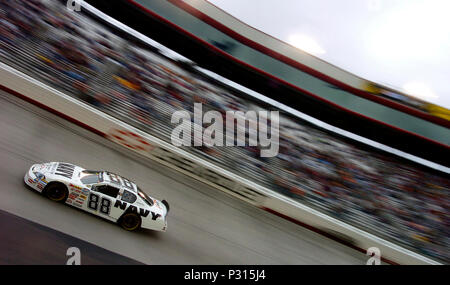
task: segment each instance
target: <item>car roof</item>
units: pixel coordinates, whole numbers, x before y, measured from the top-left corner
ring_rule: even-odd
[[[137,186],[135,183],[128,179],[114,173],[107,171],[102,171],[102,177],[103,181],[117,187],[123,188],[127,190],[131,191],[135,193],[137,192]]]

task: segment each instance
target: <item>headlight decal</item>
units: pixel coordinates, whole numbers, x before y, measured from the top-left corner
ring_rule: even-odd
[[[38,189],[43,190],[43,188],[47,185],[46,176],[39,172],[33,172],[33,174],[37,177],[34,180],[35,183],[38,183],[37,186]]]

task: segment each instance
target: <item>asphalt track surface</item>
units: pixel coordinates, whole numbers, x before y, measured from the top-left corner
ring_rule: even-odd
[[[117,254],[147,264],[365,264],[368,257],[362,253],[265,211],[251,206],[222,192],[154,162],[140,159],[131,152],[37,107],[0,90],[0,209]],[[168,229],[166,233],[149,231],[127,232],[115,224],[68,206],[55,203],[24,187],[23,175],[32,164],[46,161],[64,161],[73,163],[89,169],[106,169],[120,174],[133,180],[145,191],[156,198],[169,200],[171,208],[168,218]],[[113,264],[117,261],[103,258],[105,264]],[[36,255],[48,256],[36,248]]]
[[[136,261],[117,254],[92,244],[49,228],[0,210],[0,265],[49,265],[74,264],[73,258],[74,256],[73,248],[76,247],[80,253],[80,264],[85,265],[101,265],[105,264],[118,265],[139,265],[143,264]]]

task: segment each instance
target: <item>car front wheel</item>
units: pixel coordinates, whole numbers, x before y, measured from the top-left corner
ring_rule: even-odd
[[[65,202],[68,196],[68,191],[66,187],[62,184],[58,183],[54,183],[47,186],[44,193],[46,197],[47,197],[51,200],[57,202]]]

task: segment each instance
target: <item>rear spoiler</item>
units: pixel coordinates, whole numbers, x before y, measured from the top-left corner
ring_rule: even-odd
[[[167,214],[169,212],[170,208],[168,202],[165,200],[160,201],[163,203],[161,204],[164,204],[167,210]]]

